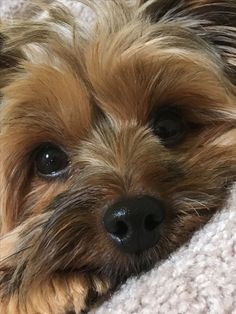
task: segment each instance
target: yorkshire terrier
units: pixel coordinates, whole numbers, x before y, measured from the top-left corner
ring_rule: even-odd
[[[223,208],[236,175],[236,0],[154,0],[132,4],[122,0],[107,1],[83,0],[96,13],[96,22],[93,27],[85,25],[67,9],[57,4],[50,4],[43,18],[3,23],[0,27],[0,98],[1,103],[0,124],[1,163],[0,168],[1,195],[0,220],[0,314],[42,314],[81,313],[107,296],[130,276],[147,270],[181,246],[219,210]]]

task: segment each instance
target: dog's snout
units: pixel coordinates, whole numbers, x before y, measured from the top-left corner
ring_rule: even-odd
[[[114,242],[118,245],[120,249],[128,253],[139,253],[154,246],[159,241],[159,227],[164,218],[164,205],[160,200],[149,196],[145,196],[137,198],[131,198],[117,202],[107,210],[104,216],[103,221],[106,231],[110,234]]]

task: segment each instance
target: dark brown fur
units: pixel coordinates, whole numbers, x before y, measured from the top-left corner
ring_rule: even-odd
[[[193,233],[205,224],[215,212],[223,207],[236,174],[236,5],[234,0],[176,1],[159,0],[146,2],[141,6],[130,7],[122,1],[103,1],[99,4],[88,1],[97,14],[98,21],[92,31],[87,30],[65,8],[49,6],[50,16],[42,21],[23,21],[1,26],[0,55],[0,86],[1,90],[0,141],[1,156],[0,163],[1,202],[0,213],[1,236],[0,241],[0,313],[19,314],[79,312],[86,307],[86,297],[91,293],[102,296],[120,284],[129,276],[150,268],[158,261],[165,258],[189,239]],[[161,198],[166,206],[166,217],[161,229],[161,238],[156,247],[136,256],[122,253],[111,242],[102,225],[102,218],[108,206],[125,196],[148,195]],[[184,118],[196,127],[189,130],[185,140],[174,148],[165,148],[151,130],[151,120],[160,106],[174,106],[180,108]],[[39,144],[50,141],[58,144],[68,152],[71,161],[69,173],[61,179],[46,180],[35,175],[32,153]]]

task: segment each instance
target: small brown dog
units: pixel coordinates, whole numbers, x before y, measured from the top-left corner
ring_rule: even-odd
[[[93,30],[82,25],[68,10],[57,5],[49,6],[47,15],[43,20],[17,21],[0,27],[0,91],[1,95],[0,134],[1,161],[0,170],[1,189],[0,226],[0,314],[34,314],[80,312],[118,286],[128,277],[150,268],[159,260],[165,258],[190,238],[193,232],[205,224],[217,210],[222,208],[227,198],[230,186],[236,177],[236,0],[159,0],[145,2],[132,6],[121,0],[107,1],[86,0],[98,17]]]

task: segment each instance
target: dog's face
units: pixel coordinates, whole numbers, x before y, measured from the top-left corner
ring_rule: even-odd
[[[112,286],[117,285],[129,276],[148,269],[161,259],[165,258],[182,244],[223,206],[236,173],[236,91],[235,87],[236,71],[236,48],[233,39],[236,34],[236,6],[230,1],[222,1],[216,5],[211,1],[184,1],[178,6],[174,6],[175,1],[158,1],[144,4],[141,8],[131,8],[121,2],[104,1],[98,9],[98,22],[92,32],[85,32],[72,16],[61,9],[51,9],[49,18],[42,21],[25,22],[3,28],[1,74],[0,81],[2,100],[0,146],[1,150],[1,223],[4,264],[1,283],[7,293],[12,293],[21,287],[27,288],[33,282],[42,282],[55,274],[63,276],[86,274],[100,279]],[[227,23],[218,15],[223,9],[228,15]]]

